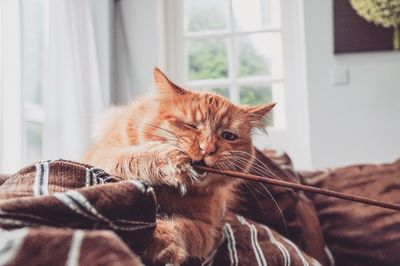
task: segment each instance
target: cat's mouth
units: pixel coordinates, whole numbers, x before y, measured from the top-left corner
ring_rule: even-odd
[[[197,169],[196,170],[197,174],[198,172],[198,178],[199,176],[200,180],[205,180],[203,179],[207,176],[208,172]],[[198,161],[194,161],[193,164],[195,166],[207,166],[207,164],[203,161],[205,160],[202,160]]]

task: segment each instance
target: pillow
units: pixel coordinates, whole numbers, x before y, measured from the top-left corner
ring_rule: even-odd
[[[316,212],[312,203],[304,193],[290,189],[276,186],[272,186],[253,181],[246,181],[238,188],[238,194],[240,199],[234,211],[259,223],[269,226],[298,245],[305,252],[318,260],[325,265],[329,265],[329,260],[325,250],[324,240]],[[263,152],[257,150],[257,166],[250,170],[251,174],[269,176],[274,175],[276,178],[293,182],[299,182],[299,178],[294,171],[289,157],[284,153],[279,154],[271,149]]]
[[[323,230],[326,243],[330,248],[338,265],[345,266],[354,266],[358,265],[369,266],[375,265],[384,266],[394,266],[400,265],[400,212],[364,204],[314,194],[310,196],[315,204]],[[319,187],[394,203],[400,203],[400,160],[392,164],[351,166],[323,172],[306,173],[305,182]]]

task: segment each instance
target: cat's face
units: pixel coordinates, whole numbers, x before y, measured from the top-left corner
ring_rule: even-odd
[[[269,104],[255,107],[239,106],[220,96],[213,94],[201,92],[194,92],[182,89],[174,84],[160,71],[155,69],[155,82],[158,89],[159,107],[158,114],[153,122],[146,129],[148,139],[170,142],[189,155],[194,163],[203,164],[215,168],[235,170],[243,172],[247,171],[254,157],[254,150],[251,138],[251,133],[254,128],[260,125],[262,118],[275,104]]]

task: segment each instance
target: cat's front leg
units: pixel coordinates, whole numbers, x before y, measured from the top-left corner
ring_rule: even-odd
[[[151,262],[156,265],[160,264],[164,265],[166,264],[181,265],[184,261],[190,257],[196,257],[202,259],[207,258],[214,246],[215,232],[213,225],[204,223],[200,221],[193,221],[189,219],[181,217],[176,217],[169,220],[157,220],[157,225],[152,239],[144,255],[144,259]]]
[[[184,241],[180,234],[178,229],[176,228],[176,224],[171,221],[157,220],[157,226],[154,232],[154,234],[143,257],[145,261],[149,261],[153,264],[159,265],[157,264],[166,265],[166,264],[181,265],[188,257],[188,255]]]

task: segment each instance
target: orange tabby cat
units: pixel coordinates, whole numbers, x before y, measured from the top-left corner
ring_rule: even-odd
[[[90,148],[85,157],[85,161],[109,172],[127,179],[133,178],[145,180],[154,186],[157,198],[163,218],[157,219],[157,226],[152,240],[143,257],[153,263],[171,263],[178,266],[190,256],[201,258],[206,258],[213,249],[219,230],[220,223],[227,204],[232,198],[232,190],[236,182],[234,179],[209,173],[201,173],[194,170],[192,166],[198,164],[223,169],[245,171],[249,169],[252,163],[254,152],[250,134],[253,129],[260,126],[263,116],[274,107],[274,103],[253,107],[235,105],[223,97],[209,93],[188,91],[172,83],[159,69],[155,68],[153,73],[157,92],[127,106],[112,109],[107,114],[103,129],[98,130],[97,142]]]

